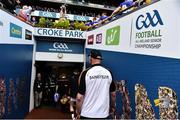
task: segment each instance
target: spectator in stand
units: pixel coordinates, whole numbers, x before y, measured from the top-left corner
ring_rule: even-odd
[[[96,17],[94,17],[92,23],[91,21],[91,26],[95,26],[98,25],[99,21],[100,20]]]
[[[99,21],[101,21],[107,18],[108,17],[106,12],[103,12],[99,19]]]
[[[100,23],[103,24],[108,22],[108,17],[106,12],[103,12],[99,19]]]
[[[74,27],[74,21],[70,21],[70,25],[69,29],[72,30],[76,29]]]
[[[36,18],[37,17],[33,16],[31,22],[34,27],[35,25],[36,24],[37,24]]]
[[[86,22],[85,25],[86,26],[91,26],[92,21],[90,20]]]
[[[94,17],[92,22],[91,20],[90,20],[85,23],[85,26],[89,26],[90,28],[93,27],[98,27],[99,23],[99,18],[101,17],[97,16],[99,17]]]
[[[60,7],[60,18],[65,18],[66,13],[67,15],[66,7],[67,6],[63,5]]]
[[[134,4],[133,0],[126,0],[118,6],[119,7],[115,9],[111,15],[111,17],[115,16],[116,15],[123,10],[133,5]]]
[[[28,17],[30,14],[32,10],[32,7],[30,6],[25,6],[27,5],[23,6],[24,7],[20,10],[19,15],[18,15],[21,20],[25,22],[29,22],[29,18]]]
[[[14,13],[14,11],[13,11],[15,8],[15,6],[21,3],[19,0],[0,0],[0,1],[3,5],[4,8],[8,10],[12,13]]]

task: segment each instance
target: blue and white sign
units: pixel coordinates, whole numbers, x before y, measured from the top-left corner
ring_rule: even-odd
[[[35,36],[42,36],[55,37],[70,38],[82,39],[86,39],[85,37],[85,33],[84,31],[76,30],[72,30],[58,29],[44,28],[35,28]]]
[[[25,35],[26,31],[25,31],[26,29],[32,32],[32,35],[34,31],[33,27],[25,22],[23,22],[16,17],[12,16],[12,15],[7,13],[7,11],[1,10],[0,11],[0,37],[1,41],[0,39],[0,44],[7,44],[5,43],[10,44],[32,44],[30,45],[34,44],[34,39],[32,36],[32,40],[26,40],[25,37],[26,39]]]
[[[60,13],[53,12],[39,11],[35,10],[35,11],[31,13],[31,16],[33,16],[45,17],[50,18],[60,18],[60,16],[61,18]],[[75,20],[82,21],[93,20],[93,17],[87,16],[82,16],[70,14],[66,14],[65,17],[69,20]]]
[[[56,18],[56,13],[54,12],[49,12],[43,11],[39,11],[39,16],[52,18]]]
[[[81,21],[88,21],[89,19],[89,17],[85,16],[74,15],[74,20]]]
[[[21,38],[22,38],[22,27],[19,26],[13,23],[10,23],[10,37]]]
[[[164,37],[163,28],[164,30],[163,26],[167,24],[164,24],[164,20],[161,16],[162,12],[155,9],[154,10],[150,10],[145,13],[146,14],[142,13],[136,17],[135,18],[135,22],[133,27],[134,27],[132,38],[135,38],[135,40],[131,42],[134,42],[134,45],[135,49],[160,49],[163,45],[163,35]]]
[[[60,41],[56,42],[42,41],[37,41],[37,47],[36,52],[56,52],[54,53],[59,52],[64,53],[79,54],[83,54],[84,47],[83,49],[83,47],[84,45],[79,43],[75,43],[59,42]]]
[[[87,36],[91,36],[92,35],[96,36],[101,33],[102,33],[102,43],[101,45],[97,44],[90,45],[87,41],[86,48],[96,48],[106,50],[125,52],[132,53],[149,55],[167,57],[176,58],[180,58],[180,49],[179,45],[180,31],[179,23],[180,19],[179,12],[179,7],[176,6],[179,5],[180,1],[178,0],[174,0],[170,2],[166,1],[158,1],[157,3],[147,6],[141,10],[136,11],[126,16],[121,18],[114,22],[110,22],[110,23],[104,26],[91,31],[87,31]],[[120,44],[116,46],[107,46],[105,42],[106,38],[106,30],[107,30],[118,25],[121,27],[119,41],[120,39]],[[165,8],[161,6],[166,6],[168,3],[168,8]],[[170,14],[166,15],[168,14],[166,13],[172,13]]]
[[[179,42],[180,36],[180,18],[179,14],[180,8],[180,0],[160,0],[155,3],[142,8],[137,10],[103,26],[87,32],[87,36],[94,36],[94,40],[98,34],[102,33],[102,44],[88,44],[88,40],[86,43],[86,53],[89,54],[91,49],[97,49],[101,50],[104,59],[103,64],[109,68],[113,73],[115,80],[119,81],[124,79],[128,81],[127,87],[130,95],[131,104],[132,110],[131,119],[138,119],[138,112],[136,104],[138,103],[134,102],[134,91],[138,91],[134,88],[135,84],[143,84],[146,88],[148,96],[149,103],[158,98],[158,89],[162,86],[166,86],[171,88],[178,94],[169,96],[175,96],[171,98],[178,98],[179,102],[180,90],[180,81],[179,77],[180,59],[180,46]],[[106,42],[107,31],[117,25],[121,27],[119,39],[121,43],[116,46],[112,46],[106,45],[105,40]],[[166,109],[167,114],[162,114],[161,104],[159,108],[152,105],[151,110],[155,112],[155,119],[168,119],[171,115],[167,113],[174,113],[172,117],[176,119],[180,117],[174,117],[179,115],[178,111],[175,107],[180,106],[177,102],[174,108],[170,109]],[[118,99],[116,103],[118,112],[121,113],[123,108],[118,108],[121,104]],[[169,116],[166,118],[162,117],[158,117],[159,113],[160,115]],[[173,92],[166,92],[166,93],[170,94]],[[162,102],[169,102],[168,100]],[[111,31],[115,34],[114,30]],[[163,105],[163,109],[165,108]],[[88,58],[88,56],[85,57]],[[108,62],[111,61],[111,63]],[[161,101],[161,95],[160,98]]]

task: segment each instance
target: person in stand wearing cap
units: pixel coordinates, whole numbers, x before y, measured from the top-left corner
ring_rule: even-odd
[[[93,119],[91,118],[100,119],[104,119],[109,118],[110,112],[111,110],[115,111],[115,102],[116,96],[115,91],[116,89],[115,84],[113,81],[113,77],[111,71],[110,71],[101,65],[102,57],[102,56],[99,50],[91,50],[89,57],[90,61],[91,67],[88,68],[81,73],[79,79],[79,84],[78,93],[76,99],[76,106],[77,118],[84,119]],[[111,97],[111,101],[110,99]]]
[[[134,5],[136,3],[132,1],[135,1],[133,0],[125,0],[124,2],[120,3],[118,7],[112,12],[111,17],[112,17],[119,14],[119,13],[123,14],[120,12]],[[125,11],[122,13],[127,13]]]

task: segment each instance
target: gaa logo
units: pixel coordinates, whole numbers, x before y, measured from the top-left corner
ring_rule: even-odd
[[[143,28],[144,26],[144,28],[148,28],[150,26],[154,27],[158,25],[158,24],[163,25],[164,25],[159,13],[157,10],[153,10],[154,14],[154,15],[149,14],[151,13],[146,13],[145,17],[144,15],[141,15],[137,18],[136,23],[136,28],[139,30]]]
[[[63,43],[55,42],[53,45],[54,48],[57,49],[61,49],[68,50],[69,49],[66,43]]]

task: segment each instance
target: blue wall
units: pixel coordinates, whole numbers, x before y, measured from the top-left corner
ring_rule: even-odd
[[[178,97],[180,96],[180,60],[160,57],[141,55],[116,52],[108,51],[101,51],[104,60],[103,60],[102,64],[112,70],[114,77],[116,81],[123,80],[127,80],[127,87],[129,91],[130,95],[131,102],[131,106],[133,110],[132,113],[132,118],[135,118],[135,84],[138,83],[144,85],[147,91],[148,95],[149,98],[154,110],[155,110],[156,118],[159,118],[159,111],[158,107],[155,107],[154,103],[154,99],[158,99],[158,87],[163,86],[169,87],[175,91]],[[118,95],[117,100],[117,110],[121,112],[121,99]],[[88,56],[90,50],[86,48],[86,50]],[[180,105],[178,101],[178,107]],[[177,100],[180,101],[179,98]]]
[[[30,89],[31,77],[32,63],[32,59],[33,45],[23,45],[15,44],[17,45],[5,44],[0,44],[0,56],[1,54],[0,61],[0,77],[3,78],[4,78],[6,86],[6,96],[5,101],[6,99],[5,112],[3,118],[24,118],[25,116],[29,111],[29,105]],[[13,86],[10,90],[10,81],[12,81],[14,88]],[[8,110],[9,106],[11,109]],[[10,96],[12,97],[7,97]]]

